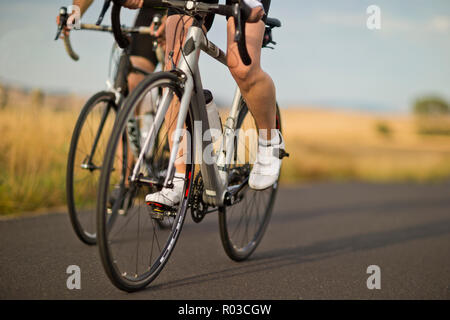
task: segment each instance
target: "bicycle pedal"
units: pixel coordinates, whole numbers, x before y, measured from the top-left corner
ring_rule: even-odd
[[[291,155],[288,153],[283,149],[279,149],[275,152],[278,153],[278,158],[281,159],[286,158],[284,157],[288,157]]]
[[[151,216],[153,219],[162,220],[166,217],[168,217],[176,215],[176,212],[173,207],[168,206],[160,203],[152,202],[146,202],[149,207],[151,211],[150,212]]]

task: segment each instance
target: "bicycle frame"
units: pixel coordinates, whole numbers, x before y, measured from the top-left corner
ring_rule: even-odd
[[[201,122],[201,134],[194,133],[193,142],[195,147],[193,157],[199,154],[203,155],[203,151],[212,141],[204,141],[203,136],[210,128],[207,114],[204,94],[198,64],[200,51],[203,51],[226,66],[226,56],[223,51],[205,37],[200,22],[194,19],[194,23],[189,29],[182,49],[183,53],[175,71],[180,74],[184,85],[184,92],[181,98],[180,107],[173,139],[167,175],[163,187],[172,187],[176,160],[183,134],[183,128],[190,106],[194,123]],[[222,146],[218,154],[217,161],[212,163],[201,161],[201,170],[205,191],[203,195],[203,200],[206,204],[214,206],[223,206],[228,192],[228,179],[227,166],[230,162],[234,149],[234,136],[236,120],[239,111],[239,102],[242,95],[237,87],[230,113],[227,119],[222,133],[223,141]],[[131,179],[132,183],[137,181],[140,166],[143,161],[145,150],[151,150],[155,142],[157,129],[161,126],[174,94],[172,90],[166,90],[157,111],[153,124],[145,141],[140,155],[135,165]]]

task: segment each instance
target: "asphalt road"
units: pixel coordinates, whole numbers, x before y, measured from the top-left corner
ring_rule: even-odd
[[[341,184],[324,183],[280,190],[271,223],[261,244],[249,261],[239,263],[229,260],[223,251],[219,237],[217,216],[211,215],[198,225],[187,219],[176,248],[168,264],[158,278],[144,291],[130,294],[122,292],[111,284],[103,271],[97,247],[88,247],[78,240],[72,230],[67,215],[63,213],[48,214],[34,217],[0,221],[0,299],[450,299],[450,183],[426,185],[345,183]],[[69,290],[66,286],[68,265],[78,265],[81,269],[81,290]],[[366,283],[368,276],[367,267],[371,265],[378,265],[381,271],[381,289],[368,290]]]

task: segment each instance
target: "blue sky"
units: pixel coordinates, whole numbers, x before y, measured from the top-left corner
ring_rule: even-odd
[[[274,38],[278,43],[275,50],[264,50],[262,61],[264,69],[272,76],[276,84],[278,100],[282,106],[310,104],[341,108],[365,109],[388,111],[406,111],[416,97],[426,94],[439,94],[450,101],[450,0],[370,0],[318,0],[314,1],[298,0],[273,0],[270,15],[281,19],[284,27],[274,31]],[[88,32],[73,32],[72,44],[81,57],[80,62],[72,62],[65,53],[61,41],[52,41],[56,30],[54,22],[59,6],[71,4],[71,0],[22,0],[10,1],[0,0],[0,81],[48,90],[88,94],[104,88],[107,75],[109,54],[113,40],[111,35]],[[200,59],[204,86],[211,89],[218,100],[223,103],[230,103],[235,84],[225,68],[205,55]],[[373,3],[381,8],[381,30],[368,30],[366,26],[366,8]],[[225,19],[218,17],[208,37],[221,47],[225,48]],[[83,22],[92,22],[96,19],[103,1],[96,0],[84,18]],[[135,12],[124,10],[123,17],[124,23],[132,23]]]

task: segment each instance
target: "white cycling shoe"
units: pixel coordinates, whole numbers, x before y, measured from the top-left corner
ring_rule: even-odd
[[[285,145],[281,133],[277,129],[278,135],[269,140],[258,138],[258,152],[256,158],[256,160],[250,173],[249,182],[249,187],[255,190],[263,190],[272,186],[278,179],[280,173],[282,158],[290,156],[285,151]]]
[[[145,199],[146,203],[150,205],[158,204],[163,206],[172,208],[179,204],[182,198],[182,194],[184,186],[184,182],[185,174],[183,173],[175,173],[173,181],[174,188],[163,188],[161,191],[147,195]]]

